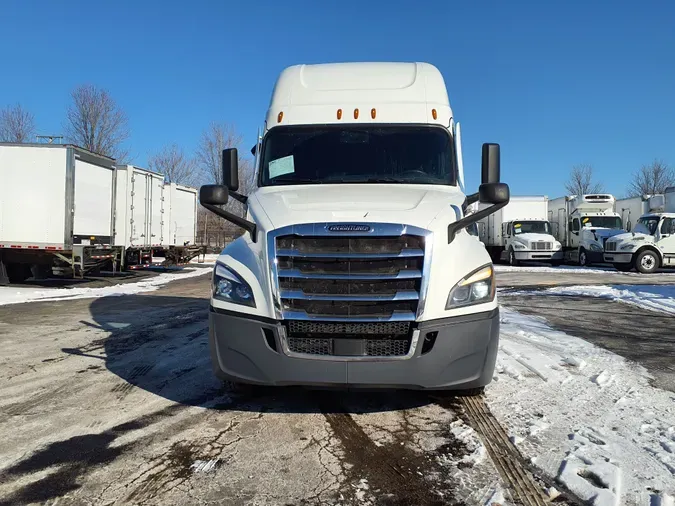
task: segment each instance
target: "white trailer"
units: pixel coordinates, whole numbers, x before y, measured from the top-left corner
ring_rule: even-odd
[[[178,264],[187,263],[201,252],[202,248],[196,245],[196,240],[198,189],[173,183],[165,183],[163,193],[164,197],[162,215],[162,248],[153,248],[153,255],[165,257],[164,264]]]
[[[655,194],[653,195],[646,195],[616,200],[616,211],[620,214],[623,225],[626,231],[630,232],[640,217],[646,214],[664,212],[665,198],[664,194]]]
[[[167,245],[163,234],[164,196],[165,189],[164,175],[131,165],[117,165],[116,176],[115,245],[125,246],[125,266],[132,267],[150,264],[152,260],[152,254],[153,248],[161,248]]]
[[[554,236],[562,243],[565,261],[574,262],[582,266],[603,262],[603,251],[604,243],[608,238],[623,232],[621,216],[616,211],[616,200],[612,194],[587,194],[576,196],[565,196],[549,201],[549,219],[551,223]]]
[[[115,167],[113,159],[95,154],[73,145],[27,144],[0,143],[0,250],[0,283],[21,282],[30,277],[43,278],[54,274],[79,276],[99,270],[104,263],[112,262],[113,270],[122,261],[123,248],[113,246],[113,202],[115,198]]]
[[[494,262],[508,260],[511,265],[516,265],[521,261],[543,261],[558,265],[563,261],[562,244],[551,235],[551,226],[548,220],[548,196],[513,196],[505,207],[481,220],[478,227],[480,240],[484,243]]]

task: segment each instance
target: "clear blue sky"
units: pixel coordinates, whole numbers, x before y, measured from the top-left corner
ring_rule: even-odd
[[[132,133],[131,148],[136,164],[144,166],[150,153],[173,141],[193,151],[203,128],[212,120],[232,122],[244,136],[246,149],[253,145],[257,127],[262,123],[274,82],[282,68],[297,63],[376,60],[427,61],[436,65],[445,77],[456,119],[462,123],[467,189],[475,188],[479,181],[480,144],[486,140],[502,144],[502,178],[511,185],[513,194],[548,194],[551,198],[564,194],[563,184],[574,163],[591,163],[608,191],[621,195],[633,170],[657,157],[675,165],[675,1],[651,1],[436,1],[418,2],[357,0],[323,1],[118,1],[112,2],[3,0],[0,9],[0,46],[3,50],[0,84],[0,107],[19,101],[36,115],[40,133],[60,133],[71,88],[87,81],[106,88],[128,113]]]

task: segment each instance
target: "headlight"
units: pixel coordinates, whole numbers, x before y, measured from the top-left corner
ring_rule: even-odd
[[[494,271],[491,264],[482,267],[474,271],[457,283],[450,292],[446,304],[446,310],[450,309],[493,301],[495,294],[495,288]]]
[[[255,303],[251,287],[237,274],[234,271],[223,264],[217,263],[214,270],[212,284],[212,295],[217,299],[237,304],[255,307]]]
[[[595,243],[591,243],[590,246],[590,250],[596,252],[604,251],[603,250],[603,248],[597,244]]]
[[[619,247],[620,250],[625,251],[633,249],[634,246],[631,244],[625,244]]]
[[[562,244],[558,241],[555,241],[554,244],[554,250],[557,250],[562,248]]]
[[[523,244],[519,242],[514,242],[513,245],[514,248],[517,249],[526,249],[527,247]]]

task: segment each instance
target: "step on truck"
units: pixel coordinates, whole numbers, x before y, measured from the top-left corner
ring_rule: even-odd
[[[562,244],[552,235],[551,226],[548,220],[548,196],[512,196],[508,204],[496,212],[484,218],[478,223],[478,227],[480,240],[484,243],[494,262],[504,261],[515,267],[522,261],[535,262],[547,262],[557,266],[561,264],[563,259]]]
[[[482,145],[482,183],[477,193],[466,196],[461,189],[463,173],[459,124],[454,120],[442,74],[432,65],[423,63],[340,63],[292,66],[283,71],[276,82],[267,114],[255,146],[256,189],[245,198],[238,191],[238,155],[235,147],[223,151],[223,185],[207,185],[200,188],[200,202],[205,208],[243,228],[246,232],[223,250],[213,271],[209,319],[211,357],[216,376],[231,382],[264,385],[306,385],[454,390],[468,395],[480,392],[492,379],[499,341],[499,314],[492,261],[483,246],[466,228],[509,203],[509,186],[499,182],[499,144]],[[232,197],[246,202],[247,211],[243,219],[221,208]],[[490,206],[466,217],[463,209],[479,200]]]
[[[647,213],[642,215],[628,233],[618,234],[605,242],[604,261],[613,264],[618,270],[626,272],[635,269],[639,272],[648,274],[656,272],[660,267],[675,267],[675,187],[669,187],[663,195],[658,195],[645,199],[650,207]]]
[[[596,263],[603,263],[604,243],[609,237],[625,232],[622,228],[621,216],[616,211],[616,200],[612,194],[587,194],[560,197],[549,201],[549,218],[554,236],[563,246],[564,261],[584,266]]]
[[[115,199],[115,164],[113,159],[93,153],[73,145],[46,144],[22,144],[0,143],[0,284],[19,283],[29,278],[42,279],[55,275],[81,277],[99,272],[104,265],[116,271],[123,262],[124,247],[113,245],[114,226],[113,203]]]

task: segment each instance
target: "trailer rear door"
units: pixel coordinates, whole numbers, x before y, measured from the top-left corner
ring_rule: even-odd
[[[112,229],[113,209],[114,167],[110,166],[105,167],[79,158],[76,154],[75,165],[75,176],[73,242],[77,244],[112,244],[111,233]]]

